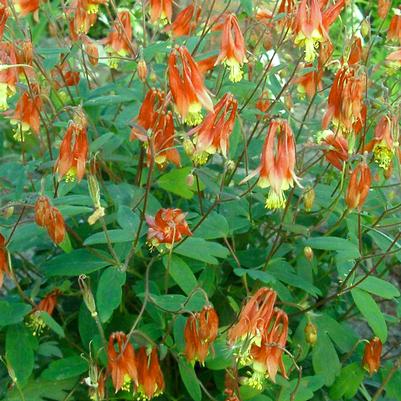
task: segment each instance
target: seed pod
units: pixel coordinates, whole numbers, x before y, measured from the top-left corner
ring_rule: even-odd
[[[318,334],[317,329],[317,328],[313,323],[309,322],[308,323],[307,325],[306,325],[304,330],[306,342],[312,345],[313,345],[316,343]]]
[[[315,198],[315,192],[313,188],[308,188],[304,194],[303,199],[305,210],[309,212],[312,209]]]
[[[145,82],[148,74],[148,71],[146,63],[144,59],[140,59],[138,63],[137,70],[139,79],[143,82]]]

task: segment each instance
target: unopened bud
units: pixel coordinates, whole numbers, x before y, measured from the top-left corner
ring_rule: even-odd
[[[185,139],[183,142],[183,148],[187,156],[192,157],[195,151],[195,147],[191,140],[189,139]]]
[[[143,82],[145,82],[148,74],[148,71],[146,63],[144,59],[140,59],[138,63],[137,70],[139,79]]]
[[[307,260],[310,262],[313,260],[314,254],[312,248],[310,246],[306,246],[305,248],[304,246],[304,254]]]
[[[306,211],[310,211],[312,208],[314,203],[315,197],[315,192],[313,188],[308,188],[304,194],[303,198],[304,206]]]
[[[225,164],[226,170],[228,173],[232,173],[234,170],[236,165],[234,161],[232,160],[227,160]]]
[[[366,19],[364,19],[361,24],[361,35],[364,37],[368,37],[370,35],[370,31],[371,29],[369,21]]]
[[[194,183],[195,178],[193,174],[191,173],[187,175],[186,180],[186,184],[190,187],[192,187]]]
[[[100,208],[100,191],[98,182],[95,175],[90,174],[87,179],[90,196],[95,207],[96,208]]]
[[[309,322],[305,327],[304,331],[305,335],[306,342],[312,345],[313,345],[316,343],[318,334],[317,329],[317,328],[313,323]]]
[[[78,279],[79,284],[81,292],[83,296],[83,299],[86,305],[92,316],[93,317],[97,316],[96,306],[94,298],[90,287],[90,283],[85,280],[89,279],[84,275],[80,275]]]
[[[11,206],[7,208],[3,211],[3,217],[7,219],[11,217],[13,215],[14,211],[14,207],[12,206]]]
[[[150,73],[149,77],[153,84],[154,83],[157,81],[157,76],[153,70]]]

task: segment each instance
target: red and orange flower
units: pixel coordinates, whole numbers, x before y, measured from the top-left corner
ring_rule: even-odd
[[[361,209],[368,195],[370,189],[371,181],[371,174],[370,169],[366,162],[362,160],[353,171],[349,182],[345,198],[346,203],[349,208],[352,209],[356,208]]]
[[[8,110],[8,98],[15,94],[16,90],[16,85],[18,81],[18,69],[11,66],[17,64],[17,60],[15,51],[15,47],[10,43],[0,43],[0,61],[3,66],[8,66],[8,68],[2,68],[0,71],[0,111]]]
[[[146,216],[146,221],[149,227],[147,237],[147,239],[152,246],[157,246],[161,244],[166,244],[166,246],[172,246],[176,243],[182,240],[183,236],[192,236],[192,234],[185,219],[187,213],[183,213],[181,209],[171,209],[161,209],[156,213],[155,217]]]
[[[111,377],[116,394],[121,389],[129,391],[132,380],[135,386],[137,385],[138,381],[137,357],[136,357],[134,349],[131,343],[127,341],[127,336],[122,332],[115,332],[110,335],[107,352],[108,364],[108,370]]]
[[[382,341],[377,337],[375,337],[367,343],[366,343],[364,351],[363,360],[362,364],[364,369],[368,371],[370,375],[377,373],[380,367],[381,360],[382,346]]]
[[[165,29],[171,31],[173,37],[178,38],[176,37],[186,36],[190,35],[192,31],[196,28],[201,12],[201,8],[199,7],[195,10],[195,4],[191,4],[182,10],[177,16],[172,24]]]
[[[165,21],[171,22],[172,17],[172,13],[173,1],[171,0],[150,0],[150,10],[151,22],[154,23],[159,20],[163,23],[167,22]]]
[[[182,46],[173,49],[169,57],[168,64],[169,83],[172,95],[178,112],[181,116],[183,121],[190,125],[198,125],[203,119],[201,112],[202,106],[211,112],[214,110],[212,101],[205,86],[203,76],[198,67],[186,47]],[[179,58],[181,62],[181,72],[177,63]]]
[[[187,320],[184,332],[185,344],[185,357],[192,363],[198,361],[203,365],[208,354],[209,350],[217,336],[219,319],[217,314],[214,308],[210,306],[206,306],[199,312],[192,314]]]
[[[0,232],[0,288],[2,287],[4,280],[4,276],[5,274],[9,275],[8,258],[8,253],[6,249],[6,241],[3,235]]]
[[[348,142],[343,136],[340,132],[335,133],[330,130],[324,131],[319,139],[319,143],[323,144],[325,147],[323,150],[326,160],[336,168],[341,171],[343,170],[344,163],[348,160],[349,156],[348,149]]]
[[[399,8],[394,8],[394,14],[390,22],[390,24],[387,35],[387,39],[390,40],[397,42],[401,45],[401,6],[397,7]]]

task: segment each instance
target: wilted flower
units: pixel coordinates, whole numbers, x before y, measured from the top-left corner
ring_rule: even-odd
[[[263,330],[261,338],[260,344],[254,343],[251,348],[250,353],[252,363],[253,373],[251,377],[247,379],[246,383],[250,386],[262,390],[264,379],[269,377],[274,383],[278,369],[286,379],[287,375],[282,358],[287,339],[288,331],[288,317],[286,313],[281,310],[276,310],[270,320],[264,322]]]
[[[150,0],[150,8],[151,22],[153,23],[159,20],[163,23],[167,22],[165,21],[171,22],[172,14],[172,4],[173,4],[172,0]]]
[[[202,120],[201,110],[203,105],[209,112],[214,110],[212,101],[205,86],[203,77],[196,63],[189,53],[186,47],[182,46],[173,49],[169,57],[168,64],[169,83],[172,95],[179,114],[186,123],[190,125],[198,125]],[[179,70],[177,64],[177,55],[181,61],[181,73]]]
[[[138,382],[137,389],[136,391],[146,399],[150,399],[161,394],[164,390],[165,386],[163,374],[160,367],[160,366],[156,347],[148,351],[145,347],[141,347],[138,351],[137,356]]]
[[[48,198],[44,196],[40,196],[37,200],[35,204],[35,220],[38,225],[43,227],[47,229],[48,233],[51,238],[56,244],[60,244],[64,240],[65,236],[65,227],[64,220],[60,212],[56,207],[52,207],[50,203]]]
[[[120,11],[117,15],[117,17],[109,34],[105,40],[105,50],[109,53],[111,58],[109,64],[111,68],[117,68],[119,60],[117,59],[120,57],[128,57],[132,51],[132,29],[130,11]]]
[[[220,52],[215,64],[224,63],[230,70],[229,79],[233,82],[239,82],[242,78],[243,74],[242,69],[242,65],[247,62],[244,39],[236,17],[234,14],[228,14],[224,22]]]
[[[236,99],[229,93],[223,96],[219,102],[215,105],[214,112],[209,112],[202,123],[190,131],[188,135],[194,135],[195,150],[194,151],[193,158],[196,164],[200,165],[205,163],[210,155],[219,152],[226,158],[227,156],[229,144],[229,138],[233,129],[238,105]]]
[[[373,339],[368,342],[365,346],[362,365],[368,371],[371,376],[373,373],[377,373],[380,367],[382,348],[382,342],[378,337],[374,337]]]
[[[214,308],[210,306],[205,306],[201,312],[192,314],[187,320],[184,332],[185,344],[185,355],[188,360],[193,363],[198,360],[203,365],[208,354],[210,346],[212,345],[217,336],[219,319],[217,314]]]
[[[85,51],[88,57],[89,62],[94,66],[98,65],[99,57],[99,51],[96,42],[91,39],[86,35],[82,35],[82,40],[84,45]]]
[[[366,145],[365,150],[373,153],[375,161],[379,166],[385,170],[389,168],[398,145],[398,122],[396,116],[383,116],[380,120],[375,129],[374,138]]]
[[[86,118],[82,111],[77,111],[75,120],[70,122],[60,146],[60,153],[55,165],[55,169],[61,178],[66,176],[66,181],[74,181],[76,177],[80,182],[85,174],[86,161],[88,152],[87,126]]]
[[[266,113],[269,108],[271,104],[268,90],[264,90],[259,98],[256,102],[256,108],[263,113]],[[266,116],[261,115],[257,115],[258,120],[259,119],[264,117]]]
[[[57,304],[57,300],[61,293],[60,289],[55,289],[44,297],[39,303],[33,310],[29,316],[29,320],[27,325],[32,328],[34,337],[41,334],[46,326],[45,322],[41,316],[41,312],[45,312],[51,316]]]
[[[397,7],[399,8],[392,9],[394,10],[394,14],[390,22],[390,24],[387,35],[387,39],[389,40],[398,41],[400,45],[401,43],[401,6]]]
[[[108,363],[108,367],[116,393],[121,389],[129,391],[131,382],[132,380],[136,386],[138,382],[138,377],[137,360],[134,349],[131,343],[127,341],[127,336],[122,332],[115,332],[110,335],[107,352]]]
[[[356,208],[361,209],[368,195],[371,183],[371,173],[369,167],[364,160],[357,165],[357,166],[351,174],[351,177],[348,186],[345,198],[346,203],[349,208],[352,209]]]
[[[55,88],[57,89],[65,87],[75,86],[79,84],[80,79],[80,75],[78,71],[72,71],[69,66],[67,62],[64,62],[58,65],[57,65],[52,69],[51,74],[52,80],[53,78]]]
[[[166,244],[166,246],[170,246],[182,240],[183,236],[192,236],[192,234],[185,219],[186,213],[183,213],[181,209],[175,209],[172,208],[168,209],[161,209],[156,213],[155,217],[146,216],[146,221],[149,226],[147,237],[147,241],[154,246],[157,246],[161,244]]]
[[[42,100],[40,94],[40,87],[36,84],[31,84],[29,90],[23,93],[18,101],[14,112],[10,120],[11,124],[16,125],[14,138],[19,141],[24,141],[24,135],[29,133],[31,129],[35,134],[39,134],[40,126],[40,114],[42,107]]]
[[[191,4],[182,10],[177,16],[174,21],[170,26],[165,29],[167,30],[171,30],[172,36],[176,38],[182,36],[186,36],[190,35],[193,30],[194,30],[196,26],[200,16],[201,8],[197,6],[196,14],[194,19],[195,8],[195,4]]]
[[[8,254],[6,248],[6,242],[4,237],[0,232],[0,288],[2,287],[4,279],[4,274],[9,274],[8,259]]]
[[[266,208],[273,209],[284,208],[286,201],[284,191],[293,186],[298,180],[294,172],[296,159],[295,152],[295,143],[293,133],[291,128],[287,121],[283,120],[273,120],[270,124],[266,138],[262,149],[261,162],[259,168],[247,177],[243,182],[258,174],[259,176],[258,185],[262,188],[271,187],[266,203]]]

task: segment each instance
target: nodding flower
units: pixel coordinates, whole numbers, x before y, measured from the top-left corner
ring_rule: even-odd
[[[15,51],[15,47],[10,43],[6,43],[2,42],[4,43],[0,43],[0,64],[8,67],[0,70],[0,111],[8,110],[8,98],[14,95],[16,91],[16,85],[18,81],[18,69],[11,66],[17,64],[17,60]]]
[[[51,206],[50,202],[48,198],[44,196],[40,196],[37,200],[35,204],[35,220],[38,225],[43,227],[47,229],[48,233],[51,238],[56,244],[60,244],[64,240],[66,232],[64,220],[62,215],[59,210],[55,207]]]
[[[323,152],[327,161],[336,168],[341,171],[343,170],[344,163],[348,160],[349,156],[348,147],[348,142],[339,131],[335,134],[332,130],[324,130],[318,139],[319,143],[324,145]]]
[[[183,236],[192,236],[192,234],[185,219],[187,213],[183,213],[181,209],[177,209],[170,208],[168,209],[161,209],[156,213],[155,217],[150,216],[146,216],[146,221],[149,227],[147,237],[148,242],[153,246],[157,246],[161,244],[166,244],[167,248],[182,240]]]
[[[159,364],[158,354],[156,348],[149,350],[142,346],[138,351],[137,356],[138,382],[136,390],[143,398],[148,400],[163,393],[165,385],[163,374]]]
[[[87,123],[86,118],[81,110],[77,110],[75,116],[74,120],[70,122],[60,146],[60,153],[55,165],[55,171],[58,172],[60,179],[65,176],[66,181],[74,181],[76,177],[80,182],[85,174],[86,159],[88,154]]]
[[[381,363],[382,343],[378,337],[375,337],[365,345],[363,359],[362,364],[363,368],[367,370],[371,376],[372,375],[378,372]]]
[[[390,9],[392,2],[391,0],[378,0],[378,15],[381,19],[385,19]]]
[[[390,70],[392,70],[395,72],[399,69],[401,68],[401,49],[399,49],[389,54],[386,58],[386,62],[390,68]]]
[[[132,380],[135,386],[138,384],[138,379],[137,358],[133,346],[128,340],[124,332],[115,332],[110,335],[109,339],[107,352],[108,366],[108,370],[111,376],[114,388],[116,393],[121,389],[129,391]]]
[[[373,152],[375,162],[382,168],[386,170],[390,167],[393,157],[399,145],[398,140],[399,134],[398,121],[395,116],[383,116],[375,128],[374,137],[365,147],[365,151]]]
[[[169,57],[168,64],[168,72],[170,89],[178,112],[181,116],[184,122],[191,126],[198,125],[203,119],[201,112],[202,106],[209,111],[214,110],[212,101],[205,86],[203,76],[198,67],[186,47],[182,46],[173,49]],[[181,72],[177,64],[179,59],[181,62]]]
[[[188,134],[194,136],[193,142],[196,143],[192,157],[196,165],[201,165],[205,163],[210,155],[219,152],[227,159],[229,144],[229,139],[233,129],[238,105],[236,100],[231,94],[227,93],[221,99],[215,106],[214,112],[209,112],[202,123],[191,130]]]
[[[262,119],[268,116],[265,114],[269,109],[271,105],[271,104],[269,92],[268,90],[264,90],[259,98],[256,102],[255,108],[256,107],[263,114],[258,114],[257,117],[258,119]]]
[[[195,363],[195,361],[199,361],[203,365],[211,347],[217,336],[219,320],[216,312],[214,308],[210,306],[205,306],[201,311],[193,314],[188,318],[184,329],[185,347],[185,356],[191,363]]]
[[[284,191],[294,186],[294,182],[299,185],[298,178],[295,174],[296,153],[294,136],[291,128],[287,121],[283,120],[272,120],[268,129],[267,135],[262,150],[260,167],[252,173],[241,182],[245,182],[254,176],[259,175],[258,185],[262,188],[270,187],[270,191],[266,201],[266,208],[271,209],[285,208],[286,200]]]
[[[34,336],[41,334],[46,326],[45,322],[41,316],[41,312],[45,312],[51,316],[57,304],[57,300],[61,293],[60,289],[55,289],[44,297],[29,315],[29,320],[27,324],[33,331]]]
[[[111,68],[117,68],[119,63],[119,58],[128,57],[132,52],[132,29],[130,12],[125,10],[118,13],[111,30],[104,42],[106,51],[110,54],[109,64]]]
[[[37,12],[38,12],[40,4],[40,0],[14,0],[14,4],[15,10],[18,13],[22,16],[25,16],[31,13],[33,14]]]
[[[366,162],[362,160],[352,172],[345,197],[345,201],[347,205],[351,210],[356,208],[361,209],[368,195],[370,189],[371,181],[371,174],[370,169]]]
[[[172,4],[173,4],[172,0],[150,0],[150,12],[151,22],[154,23],[160,20],[161,23],[171,22],[172,16]]]
[[[390,40],[401,43],[401,4],[398,8],[394,8],[394,14],[392,18],[391,19],[389,28],[387,34],[387,39]]]
[[[166,27],[166,31],[171,31],[173,37],[187,36],[191,34],[191,33],[196,27],[200,16],[201,10],[200,6],[195,9],[195,4],[191,4],[182,10],[177,16],[172,24]],[[195,18],[193,17],[195,13]]]
[[[54,82],[55,89],[66,87],[74,86],[78,85],[80,79],[80,75],[78,71],[72,71],[69,66],[67,62],[62,63],[57,65],[51,70],[51,76]]]
[[[97,15],[98,9],[100,4],[106,4],[108,0],[72,0],[69,7],[67,9],[67,15],[69,19],[69,26],[71,38],[77,41],[80,35],[86,35],[91,27],[96,23],[97,19]]]
[[[9,15],[7,0],[0,0],[0,41],[2,40],[4,31]]]
[[[268,378],[274,382],[276,381],[276,376],[279,369],[284,378],[288,378],[282,358],[288,335],[288,317],[286,313],[281,310],[276,309],[270,321],[265,322],[260,344],[254,343],[251,348],[250,353],[252,364],[253,373],[251,377],[246,380],[246,384],[259,390],[263,388],[264,379]]]
[[[215,64],[224,63],[230,70],[229,79],[233,82],[239,82],[243,76],[242,65],[247,62],[245,44],[243,36],[236,17],[234,14],[228,14],[224,20],[220,52]]]
[[[147,93],[141,107],[138,115],[136,119],[140,128],[134,126],[131,131],[131,140],[138,139],[144,143],[147,153],[148,164],[150,163],[153,151],[154,162],[161,168],[164,168],[169,160],[179,167],[180,163],[180,156],[178,151],[174,146],[174,140],[175,128],[172,113],[166,110],[165,93],[155,89],[150,89]],[[147,131],[150,130],[152,135],[148,136]]]
[[[313,64],[306,64],[304,68],[309,68],[312,70],[305,74],[295,80],[298,85],[297,89],[302,99],[305,95],[311,99],[316,93],[316,91],[322,89],[323,68],[319,65],[317,69],[313,69]]]
[[[7,274],[7,275],[10,273],[8,263],[8,253],[6,249],[6,241],[3,235],[0,232],[0,288],[2,287],[4,279],[4,275]]]

